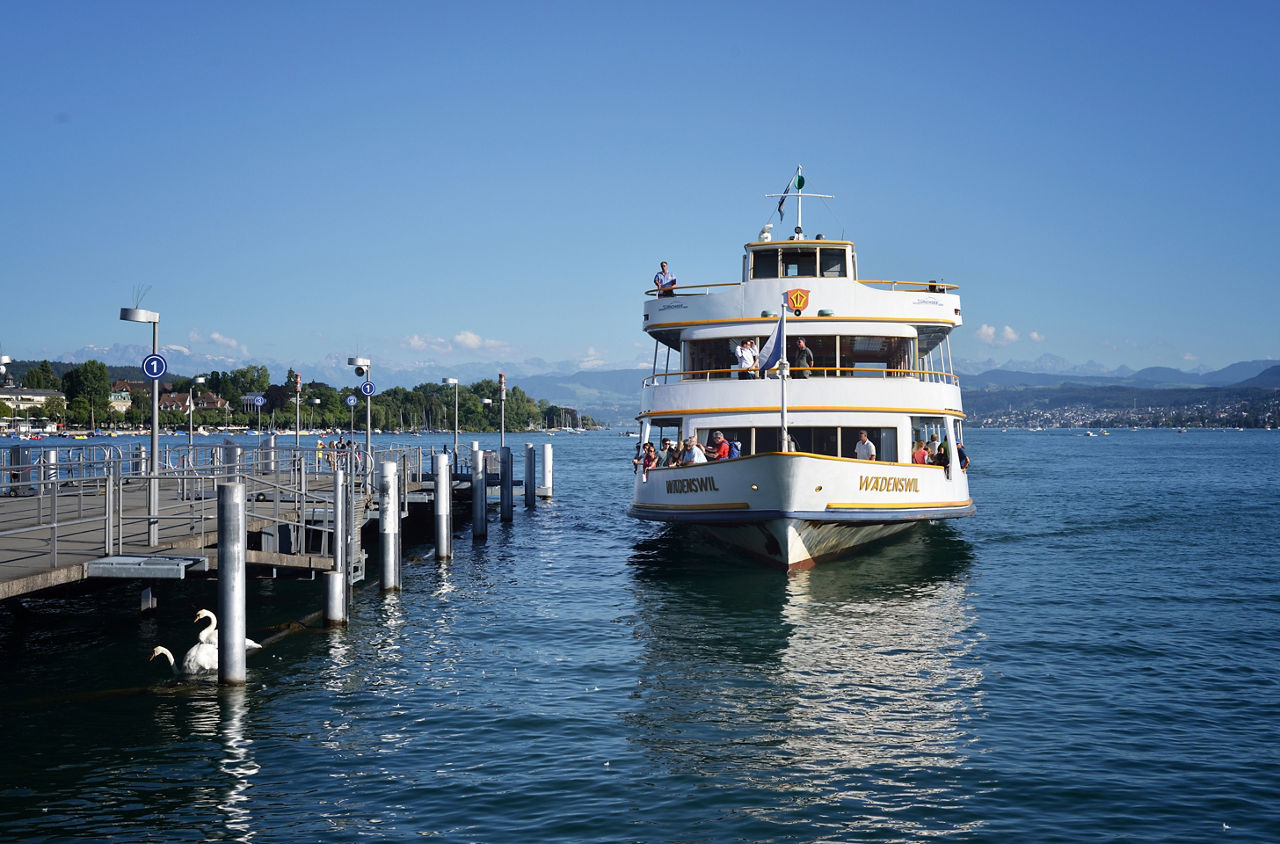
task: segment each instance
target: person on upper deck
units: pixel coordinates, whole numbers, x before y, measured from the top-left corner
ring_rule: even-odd
[[[813,355],[811,350],[807,346],[805,338],[802,337],[797,339],[797,352],[795,357],[795,361],[791,364],[792,368],[792,377],[797,378],[805,379],[810,377],[810,370],[813,364]]]
[[[654,285],[659,291],[658,295],[662,297],[674,296],[672,289],[676,284],[676,277],[674,273],[669,272],[668,264],[665,260],[660,263],[660,271],[654,276]]]
[[[858,436],[858,441],[855,447],[855,455],[857,459],[874,461],[877,459],[875,446],[868,438],[866,430],[860,430]]]
[[[748,338],[743,341],[736,351],[739,371],[738,379],[745,380],[758,378],[758,361],[754,339]]]

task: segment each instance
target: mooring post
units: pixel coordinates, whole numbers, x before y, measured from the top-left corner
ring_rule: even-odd
[[[452,521],[451,516],[452,494],[452,480],[450,455],[441,454],[434,457],[434,492],[436,547],[435,555],[437,560],[452,559]]]
[[[482,542],[487,539],[487,476],[485,464],[485,452],[479,449],[477,444],[472,444],[477,446],[472,450],[472,515],[473,541]]]
[[[325,573],[325,622],[327,626],[344,626],[347,622],[347,567],[346,558],[347,540],[346,535],[347,529],[345,469],[338,467],[334,474],[332,533],[333,570]]]
[[[244,685],[246,681],[246,567],[247,545],[246,494],[243,483],[227,483],[218,486],[218,579],[219,590],[218,611],[218,661],[219,683],[223,685]]]
[[[379,497],[382,565],[382,592],[400,590],[401,526],[399,499],[398,464],[394,461],[381,462],[381,471],[379,477]]]
[[[524,503],[527,509],[535,507],[536,499],[535,491],[536,481],[536,452],[532,443],[525,443],[524,464]]]
[[[513,518],[513,461],[511,449],[503,446],[500,451],[500,518],[502,522],[511,522]]]
[[[238,480],[240,473],[241,449],[240,445],[228,444],[222,448],[224,464],[226,468],[226,475],[229,483]]]
[[[553,452],[551,443],[543,443],[542,448],[542,464],[541,468],[542,480],[537,489],[538,496],[544,499],[549,499],[553,497]]]

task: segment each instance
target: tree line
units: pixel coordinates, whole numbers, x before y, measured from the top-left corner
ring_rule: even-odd
[[[291,430],[299,414],[304,429],[339,429],[364,427],[365,399],[356,387],[334,388],[320,381],[303,382],[298,392],[292,367],[281,384],[272,384],[266,366],[250,365],[239,369],[207,373],[204,384],[196,384],[194,377],[175,377],[162,385],[164,392],[213,394],[229,403],[227,409],[194,409],[193,425],[256,427],[260,422]],[[122,379],[145,384],[138,367],[109,367],[94,359],[78,365],[16,362],[12,369],[25,388],[57,390],[66,396],[46,398],[42,416],[69,427],[95,425],[141,427],[150,423],[149,387],[140,395],[134,392],[130,408],[124,414],[109,407],[111,384]],[[410,389],[396,386],[373,395],[370,410],[372,426],[383,430],[418,429],[454,430],[455,386],[425,382]],[[504,419],[508,430],[564,425],[591,427],[594,421],[573,409],[530,397],[517,386],[508,386]],[[502,409],[498,382],[486,378],[468,385],[457,384],[457,426],[466,431],[498,431]],[[161,425],[184,428],[189,423],[186,409],[161,411]],[[241,400],[249,395],[261,395],[265,403],[259,408]],[[0,416],[10,417],[14,411],[0,402]],[[357,397],[357,406],[351,409],[346,402],[348,395]]]

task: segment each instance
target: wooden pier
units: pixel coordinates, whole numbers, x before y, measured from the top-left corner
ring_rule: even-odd
[[[247,448],[243,457],[225,461],[220,448],[201,448],[177,459],[178,468],[160,473],[156,506],[148,505],[148,476],[139,470],[146,462],[106,447],[89,459],[70,460],[57,454],[19,463],[0,459],[0,601],[96,577],[135,578],[183,578],[188,571],[206,571],[218,567],[217,485],[233,481],[246,484],[246,526],[250,539],[245,561],[247,565],[329,572],[335,568],[332,520],[335,503],[334,472],[310,450],[271,446],[269,450]],[[437,496],[428,453],[417,447],[383,447],[357,461],[349,456],[345,477],[348,572],[354,578],[363,577],[362,527],[380,516],[374,482],[376,467],[388,461],[396,463],[400,516],[428,529]],[[459,469],[450,484],[450,500],[472,498],[471,469],[455,456],[450,458]]]

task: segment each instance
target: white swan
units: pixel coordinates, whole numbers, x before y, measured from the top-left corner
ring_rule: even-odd
[[[217,619],[214,613],[207,609],[201,609],[196,613],[195,622],[199,622],[203,618],[210,619],[210,624],[200,631],[198,638],[201,643],[211,645],[215,648],[215,655],[218,643],[217,630]],[[247,652],[261,649],[261,645],[247,636],[245,640],[245,648]]]
[[[174,674],[195,674],[218,669],[218,662],[217,647],[201,642],[189,649],[184,657],[180,668],[176,665],[172,652],[164,646],[155,646],[150,659],[154,659],[158,656],[163,656],[167,659]]]

